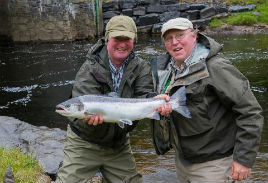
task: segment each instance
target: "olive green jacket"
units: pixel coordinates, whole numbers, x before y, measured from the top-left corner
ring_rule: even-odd
[[[111,75],[109,67],[109,62],[107,50],[104,40],[100,39],[91,49],[87,55],[87,59],[78,72],[75,81],[72,92],[72,97],[89,94],[107,94],[114,91],[113,88]],[[118,91],[118,96],[125,98],[130,98],[145,97],[147,93],[152,92],[153,88],[153,84],[150,66],[147,62],[135,56],[133,52],[129,56],[129,61],[125,68]],[[86,124],[81,120],[74,120],[69,124],[77,129],[80,137],[90,142],[98,144],[104,147],[110,147],[116,149],[120,149],[125,142],[127,133],[133,129],[135,125],[130,126],[128,125],[122,129],[117,124],[105,123],[95,126]]]
[[[171,85],[167,88],[167,92],[171,95],[181,86],[186,86],[186,91],[187,105],[190,111],[192,118],[188,119],[175,112],[172,113],[170,119],[171,123],[163,122],[162,120],[161,126],[155,122],[153,126],[153,134],[156,151],[161,154],[168,150],[170,146],[169,137],[173,137],[172,139],[176,146],[179,150],[181,157],[193,163],[198,163],[221,158],[233,154],[233,159],[238,162],[248,167],[252,167],[258,150],[263,123],[262,109],[250,89],[249,82],[245,76],[240,73],[238,69],[233,66],[231,62],[220,56],[220,51],[222,47],[212,39],[201,34],[198,34],[198,42],[210,49],[209,54],[206,59],[190,66],[189,73],[181,77],[174,81],[174,74],[169,67],[170,55],[168,54],[157,57],[157,66],[161,75],[159,81],[163,80],[171,75]],[[163,138],[156,134],[165,134]],[[161,91],[161,86],[158,86],[158,91]],[[173,131],[173,135],[170,135],[170,131]],[[161,129],[166,129],[166,131],[161,131]]]

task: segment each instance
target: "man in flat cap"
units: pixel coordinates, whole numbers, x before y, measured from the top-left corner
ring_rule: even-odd
[[[127,125],[123,128],[119,127],[118,124],[107,123],[103,123],[103,117],[97,114],[83,120],[75,119],[70,121],[67,131],[67,142],[64,151],[64,157],[63,164],[58,173],[57,183],[61,182],[66,183],[86,182],[98,172],[101,172],[104,178],[110,183],[142,183],[142,176],[137,172],[135,161],[131,150],[129,138],[129,132],[134,128],[136,123],[132,125]],[[72,92],[72,97],[89,94],[107,94],[111,92],[116,92],[119,97],[128,98],[139,98],[144,97],[153,90],[153,84],[150,66],[143,60],[137,57],[133,52],[134,40],[137,39],[137,28],[131,17],[120,15],[110,19],[106,26],[105,39],[101,39],[92,47],[88,53],[86,62],[81,67],[76,76]]]
[[[162,25],[162,37],[167,53],[157,57],[157,63],[158,73],[155,77],[159,77],[157,89],[159,93],[165,93],[171,95],[181,87],[185,87],[187,102],[192,118],[188,119],[175,112],[170,113],[170,118],[161,123],[155,122],[153,125],[153,136],[157,154],[163,154],[170,149],[169,141],[176,152],[176,166],[178,178],[180,183],[215,183],[232,182],[236,180],[244,180],[250,175],[256,156],[258,150],[263,122],[262,109],[251,91],[249,82],[245,76],[227,60],[222,57],[221,52],[222,46],[214,40],[200,33],[194,29],[192,22],[184,18],[174,18]],[[162,137],[169,137],[169,124],[170,128],[171,139]]]

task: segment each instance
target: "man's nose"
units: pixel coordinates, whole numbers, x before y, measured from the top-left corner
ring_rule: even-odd
[[[180,42],[175,38],[177,37],[173,37],[171,41],[171,44],[178,44]]]

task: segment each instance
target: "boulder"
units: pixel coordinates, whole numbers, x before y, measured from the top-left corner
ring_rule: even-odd
[[[141,16],[146,14],[146,10],[145,7],[135,7],[137,8],[133,8],[133,15],[136,15]]]
[[[56,175],[60,163],[63,159],[63,149],[65,145],[66,137],[66,132],[58,128],[51,129],[47,127],[43,126],[38,127],[19,120],[12,117],[0,116],[0,146],[7,147],[7,148],[16,147],[20,148],[23,151],[32,155],[37,158],[41,166],[43,166],[45,173],[52,177]]]
[[[167,6],[157,5],[150,5],[152,6],[148,6],[147,9],[147,13],[162,13],[167,11]]]
[[[239,6],[230,6],[228,11],[231,12],[239,12],[248,11],[252,10],[256,8],[256,5],[252,4],[251,5]]]
[[[201,10],[200,13],[200,19],[203,19],[214,16],[216,14],[215,9],[214,7],[208,7],[206,8]]]
[[[150,14],[149,14],[142,16],[140,16],[137,20],[136,24],[138,25],[136,26],[140,26],[151,25],[159,22],[159,18],[158,14],[154,13]]]

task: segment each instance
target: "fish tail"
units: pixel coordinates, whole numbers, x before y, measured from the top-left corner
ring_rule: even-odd
[[[185,117],[187,118],[191,118],[191,115],[189,110],[186,104],[186,97],[185,86],[180,87],[170,98],[170,102],[168,103],[170,103],[172,107],[172,111],[173,110],[179,113]]]

